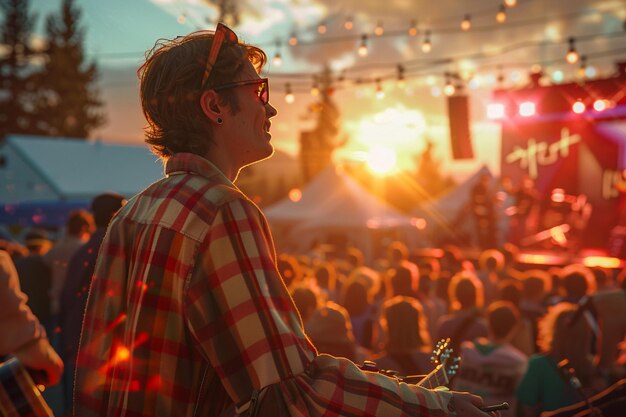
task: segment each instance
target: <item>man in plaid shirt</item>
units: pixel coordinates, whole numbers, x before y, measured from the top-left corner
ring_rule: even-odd
[[[77,364],[75,395],[75,416],[218,416],[223,415],[364,416],[487,416],[477,408],[483,401],[474,395],[422,389],[372,372],[363,372],[349,360],[318,354],[302,330],[300,317],[276,268],[276,257],[269,228],[260,210],[233,184],[241,168],[272,155],[270,120],[277,112],[269,103],[269,82],[257,75],[267,58],[260,49],[239,42],[231,30],[220,24],[215,32],[198,32],[156,45],[140,69],[142,106],[147,120],[146,140],[165,162],[165,177],[128,201],[112,220],[101,247],[88,298]]]

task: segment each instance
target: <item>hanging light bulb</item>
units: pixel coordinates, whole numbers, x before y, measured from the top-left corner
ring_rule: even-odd
[[[285,88],[285,101],[290,104],[294,102],[295,101],[295,97],[291,89],[291,87],[290,83],[286,83]]]
[[[358,49],[358,52],[359,56],[364,57],[368,55],[367,36],[368,35],[362,35],[361,40],[361,44]]]
[[[587,69],[587,57],[583,54],[580,58],[580,66],[579,66],[577,74],[579,78],[583,79],[586,77]]]
[[[517,0],[504,0],[505,5],[510,8],[512,8],[516,6],[517,2]]]
[[[382,79],[378,78],[376,80],[376,96],[379,100],[385,97],[385,94],[383,89],[382,88],[381,80]]]
[[[575,47],[575,39],[571,36],[568,41],[569,43],[569,49],[566,55],[566,61],[571,64],[572,64],[576,63],[579,59],[579,55]]]
[[[315,97],[318,96],[319,96],[320,92],[317,82],[315,81],[312,86],[310,92],[311,95]]]
[[[281,42],[277,40],[276,43],[276,52],[273,58],[273,64],[277,66],[281,66],[282,64],[282,57],[280,52],[281,46]]]
[[[351,17],[349,16],[348,16],[345,21],[344,24],[344,28],[347,30],[352,30],[353,28],[353,21]]]
[[[185,24],[186,20],[186,16],[184,12],[180,14],[177,19],[177,22],[182,25],[183,24]]]
[[[327,26],[325,22],[321,22],[318,26],[318,28],[317,29],[319,34],[325,34],[327,30]]]
[[[276,52],[273,58],[273,64],[277,66],[281,66],[282,64],[282,57],[280,53],[281,52]]]
[[[456,89],[454,85],[449,81],[448,82],[444,87],[443,91],[446,96],[451,96],[455,93]]]
[[[409,35],[413,37],[417,35],[418,33],[417,23],[416,20],[412,20],[410,26],[408,30]]]
[[[471,27],[471,18],[469,14],[466,14],[462,22],[461,23],[461,29],[465,31],[469,30]]]
[[[383,26],[382,21],[379,20],[374,30],[374,34],[377,36],[380,36],[384,34],[384,30]]]
[[[496,80],[499,86],[501,86],[504,84],[505,78],[503,71],[503,69],[501,65],[498,65],[497,69],[497,73]]]
[[[506,8],[504,4],[501,4],[498,12],[496,15],[496,20],[498,23],[502,23],[506,21],[507,17],[506,10]]]
[[[421,48],[422,52],[427,53],[428,53],[432,50],[432,46],[430,38],[431,33],[430,30],[426,30],[424,39],[422,43]]]
[[[290,46],[295,46],[298,44],[298,40],[296,35],[293,31],[290,37],[288,42]]]
[[[405,69],[402,64],[398,64],[397,67],[397,80],[396,84],[398,88],[404,88],[406,84],[404,75]]]
[[[456,89],[450,78],[450,77],[449,73],[445,73],[445,83],[443,91],[446,96],[451,96],[455,93]]]

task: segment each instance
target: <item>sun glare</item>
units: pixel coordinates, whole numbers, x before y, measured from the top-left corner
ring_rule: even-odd
[[[369,169],[375,173],[383,175],[392,172],[396,168],[397,156],[395,151],[387,147],[378,146],[370,149],[370,150],[367,154],[367,162]]]
[[[351,160],[355,160],[355,155],[363,153],[361,160],[366,160],[372,171],[379,173],[385,173],[397,169],[411,169],[414,165],[414,157],[420,151],[422,137],[426,130],[426,123],[421,112],[413,109],[408,109],[401,105],[397,105],[376,113],[363,114],[359,119],[345,123],[347,132],[354,141],[343,150],[344,156]],[[385,168],[388,164],[393,166]]]

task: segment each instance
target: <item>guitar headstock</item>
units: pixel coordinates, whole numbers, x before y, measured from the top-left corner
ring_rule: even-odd
[[[428,388],[435,388],[439,386],[444,386],[448,384],[450,377],[456,374],[459,367],[460,357],[454,355],[454,351],[450,346],[450,338],[438,341],[433,351],[433,353],[430,359],[436,365],[435,369],[424,378],[418,385],[424,386]]]

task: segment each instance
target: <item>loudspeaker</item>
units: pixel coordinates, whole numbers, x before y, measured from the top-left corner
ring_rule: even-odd
[[[469,105],[467,96],[451,96],[447,98],[448,106],[449,125],[452,154],[454,159],[474,159],[469,122]]]

